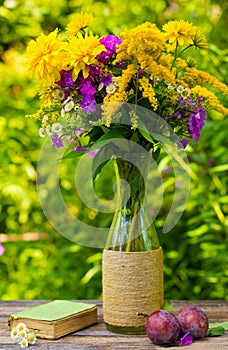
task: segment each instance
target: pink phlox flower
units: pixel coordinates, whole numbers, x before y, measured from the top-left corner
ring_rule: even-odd
[[[52,146],[54,146],[58,148],[60,148],[64,146],[62,140],[62,138],[60,136],[56,135],[52,137]]]
[[[66,70],[62,70],[60,71],[60,75],[61,79],[60,80],[56,82],[60,87],[64,88],[68,87],[72,87],[74,84],[73,80],[72,79],[72,70],[64,71]]]
[[[91,76],[95,76],[100,74],[100,67],[96,65],[90,65],[89,71],[89,75]]]
[[[122,39],[117,36],[113,35],[108,35],[110,36],[104,36],[100,41],[100,43],[104,45],[106,49],[106,51],[101,52],[97,57],[99,61],[103,63],[104,64],[108,64],[109,60],[111,59],[113,55],[116,51],[119,45],[121,44],[122,40]]]
[[[100,83],[104,85],[106,87],[112,82],[112,78],[111,74],[105,74],[101,77],[100,82]]]

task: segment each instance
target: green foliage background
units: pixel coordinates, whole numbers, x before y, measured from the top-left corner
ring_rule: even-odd
[[[0,78],[0,138],[1,142],[0,193],[0,238],[3,242],[11,234],[17,234],[18,240],[4,243],[5,252],[0,258],[0,295],[2,299],[101,299],[101,263],[102,251],[77,245],[69,241],[53,230],[41,210],[36,189],[36,165],[43,140],[37,136],[38,125],[36,121],[24,118],[26,114],[34,113],[39,105],[36,83],[27,77],[21,63],[26,44],[30,39],[39,35],[42,31],[47,32],[56,28],[64,28],[74,12],[82,11],[92,11],[97,18],[92,27],[95,32],[104,35],[110,33],[117,34],[126,27],[132,27],[146,20],[153,21],[160,27],[167,19],[181,19],[188,20],[201,27],[209,42],[209,50],[199,57],[201,67],[227,83],[228,52],[227,27],[227,1],[199,0],[165,0],[150,1],[118,0],[85,1],[79,0],[56,0],[53,7],[53,0],[0,0]],[[164,175],[165,196],[163,205],[156,223],[161,244],[164,251],[165,299],[228,299],[228,295],[225,290],[228,282],[227,226],[228,198],[227,191],[227,133],[228,121],[216,113],[211,113],[207,121],[198,146],[190,145],[188,149],[189,160],[194,174],[191,183],[191,193],[184,215],[173,230],[165,235],[161,233],[164,220],[168,212],[175,180],[172,172]],[[75,198],[71,168],[71,164],[66,162],[61,170],[60,181],[63,195],[73,213],[78,213],[84,221],[97,223],[98,219],[105,226],[111,218],[99,218]],[[44,232],[48,234],[46,240],[30,241],[21,240],[21,234],[27,232]],[[109,175],[107,170],[97,190],[102,192],[103,182],[108,183]],[[168,158],[164,153],[161,164],[161,169],[170,164]]]

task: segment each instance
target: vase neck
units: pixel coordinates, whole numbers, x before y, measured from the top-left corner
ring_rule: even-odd
[[[122,158],[116,158],[114,161],[114,165],[116,177],[118,181],[122,179],[126,181],[126,186],[122,186],[120,191],[119,185],[117,180],[117,192],[119,198],[118,203],[119,206],[114,215],[108,239],[106,248],[109,249],[124,251],[145,251],[159,248],[159,244],[156,232],[152,222],[150,220],[145,195],[145,184],[147,180],[148,158],[142,157],[138,157],[134,163]]]

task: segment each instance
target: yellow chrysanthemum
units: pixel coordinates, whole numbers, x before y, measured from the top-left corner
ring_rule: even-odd
[[[96,19],[94,17],[91,13],[85,13],[81,12],[81,13],[74,15],[74,16],[71,22],[67,25],[66,29],[69,35],[69,36],[73,36],[77,35],[80,31],[81,30],[85,28]]]
[[[44,80],[50,84],[60,79],[60,75],[59,72],[64,63],[65,59],[65,53],[64,51],[65,47],[65,43],[59,38],[58,33],[58,29],[57,29],[48,35],[41,34],[36,40],[37,41],[32,40],[29,42],[26,53],[26,60],[25,64],[31,77],[34,75],[36,79],[41,81]]]
[[[181,46],[185,44],[192,44],[194,43],[193,39],[196,34],[197,30],[198,29],[191,24],[183,20],[173,20],[163,25],[163,28],[162,28],[165,33],[166,38],[169,42],[170,43],[176,42],[177,41]]]
[[[74,81],[76,80],[80,71],[82,71],[84,78],[88,77],[89,73],[89,66],[92,64],[96,64],[97,60],[96,59],[97,55],[104,51],[105,51],[105,47],[101,44],[100,44],[98,36],[94,36],[91,34],[87,35],[84,37],[80,34],[76,37],[72,37],[69,43],[67,48],[68,54],[68,61],[70,68],[73,68],[72,76]]]
[[[194,46],[199,48],[202,49],[206,49],[208,48],[208,44],[206,39],[204,35],[200,30],[201,29],[197,29],[196,32],[196,33],[193,39],[194,45]]]

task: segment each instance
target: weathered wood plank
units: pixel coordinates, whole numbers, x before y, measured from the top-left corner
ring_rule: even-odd
[[[99,322],[98,324],[76,332],[54,341],[50,341],[42,339],[38,339],[38,345],[40,350],[64,350],[77,349],[84,350],[109,349],[117,350],[121,349],[144,350],[161,350],[161,346],[153,345],[146,335],[131,336],[112,333],[107,330],[103,322],[102,303],[101,301],[90,301],[84,300],[85,302],[96,303],[98,306],[98,314]],[[15,312],[22,310],[28,307],[34,306],[46,302],[42,300],[35,300],[31,301],[25,300],[20,300],[18,301],[0,301],[0,350],[11,350],[18,349],[18,345],[11,339],[9,329],[7,323],[8,315]],[[173,311],[176,314],[181,307],[189,305],[194,305],[202,308],[208,316],[210,322],[217,322],[228,321],[228,301],[172,301]],[[205,338],[194,342],[190,347],[188,345],[187,349],[196,350],[224,350],[228,349],[228,331],[223,337]],[[172,347],[173,350],[181,350],[177,343],[177,345]],[[187,347],[181,347],[184,349]]]

